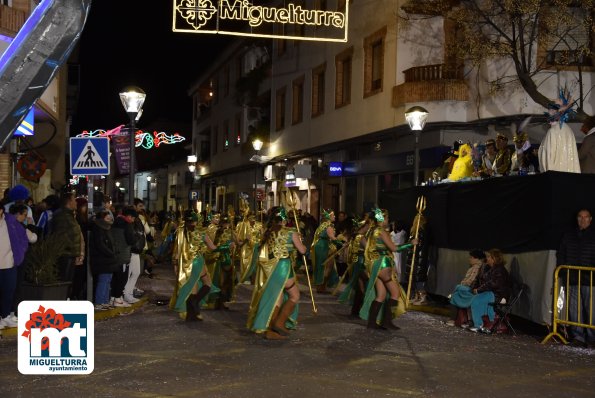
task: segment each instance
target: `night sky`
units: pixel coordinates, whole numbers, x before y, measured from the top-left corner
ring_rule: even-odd
[[[74,118],[71,135],[76,135],[82,130],[109,129],[129,121],[117,94],[124,86],[135,85],[143,89],[147,95],[142,117],[137,125],[141,128],[158,120],[166,119],[190,124],[192,116],[192,100],[187,94],[188,87],[208,65],[211,58],[224,48],[229,41],[228,37],[216,35],[175,33],[171,31],[173,0],[94,0],[79,45],[80,77],[80,97],[77,112]]]

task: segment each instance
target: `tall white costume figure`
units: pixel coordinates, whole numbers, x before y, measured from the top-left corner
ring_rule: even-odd
[[[539,159],[540,171],[543,172],[550,170],[566,172],[580,173],[580,167],[577,147],[574,134],[570,127],[565,123],[573,110],[571,109],[574,104],[566,90],[560,90],[559,98],[552,104],[548,105],[548,121],[551,126],[541,143],[539,150]]]

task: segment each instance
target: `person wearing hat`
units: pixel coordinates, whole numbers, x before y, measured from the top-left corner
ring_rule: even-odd
[[[595,116],[591,116],[586,118],[581,128],[581,131],[585,136],[578,151],[581,173],[595,173]]]
[[[496,137],[496,144],[497,152],[496,157],[493,166],[493,170],[495,174],[500,175],[507,175],[510,173],[512,152],[508,146],[508,137],[501,133],[498,133]]]
[[[496,143],[494,139],[488,139],[485,143],[485,150],[482,156],[482,164],[479,170],[473,174],[479,176],[483,178],[490,177],[494,172],[493,168],[497,154]]]
[[[511,159],[511,174],[520,174],[523,172],[537,172],[539,168],[539,162],[538,162],[536,150],[533,149],[528,137],[528,134],[524,132],[520,132],[513,135],[513,139],[515,146]]]
[[[28,189],[24,185],[18,184],[11,188],[8,192],[8,196],[9,202],[4,205],[5,211],[7,214],[10,210],[10,207],[15,204],[26,204],[25,202],[29,197],[30,194]],[[27,210],[26,224],[34,224],[33,213],[30,207],[27,206],[28,212]]]
[[[468,327],[468,321],[469,317],[468,312],[473,298],[472,287],[476,282],[479,274],[485,265],[486,255],[482,250],[474,249],[469,252],[469,267],[464,277],[461,281],[455,288],[453,292],[450,296],[450,304],[454,307],[456,316],[455,314],[450,321],[447,322],[448,325],[461,327],[465,328]]]

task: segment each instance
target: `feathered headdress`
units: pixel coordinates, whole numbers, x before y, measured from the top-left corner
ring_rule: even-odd
[[[323,209],[322,214],[323,212],[323,218],[328,219],[330,219],[331,215],[335,212],[331,209]]]
[[[374,217],[377,222],[384,222],[385,218],[385,213],[382,209],[378,208],[377,208],[375,209],[374,210]]]
[[[554,102],[548,104],[548,112],[544,112],[548,119],[548,122],[553,125],[558,122],[561,127],[575,112],[572,108],[576,102],[572,100],[569,90],[565,87],[564,89],[560,89],[558,97]]]

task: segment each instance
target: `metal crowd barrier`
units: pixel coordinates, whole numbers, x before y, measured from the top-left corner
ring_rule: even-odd
[[[551,338],[555,336],[561,340],[564,344],[569,344],[566,339],[558,330],[560,325],[595,329],[593,322],[593,289],[595,268],[582,266],[561,265],[556,268],[554,276],[554,298],[552,330],[540,343],[544,344]],[[585,322],[587,319],[582,313],[583,308],[582,303],[583,299],[580,286],[584,283],[584,279],[588,279],[588,284],[584,285],[588,289],[588,323],[583,323],[569,320],[570,308],[570,289],[577,289],[576,312],[576,319]],[[571,274],[577,276],[577,280],[576,284],[570,284]],[[566,277],[559,278],[559,274],[562,270],[566,270]],[[581,277],[585,276],[585,272],[588,273],[588,278],[581,279]],[[561,287],[564,288],[562,292]]]

